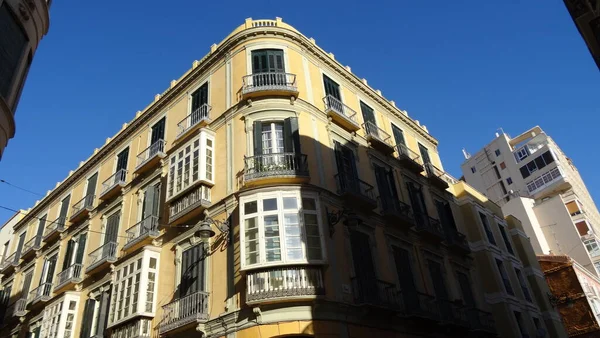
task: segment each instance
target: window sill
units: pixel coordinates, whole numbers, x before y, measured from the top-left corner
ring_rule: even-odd
[[[304,261],[282,262],[273,262],[257,264],[249,265],[242,265],[240,271],[251,271],[269,268],[275,267],[294,266],[304,266],[319,265],[323,266],[328,264],[326,260],[313,260],[311,261]]]

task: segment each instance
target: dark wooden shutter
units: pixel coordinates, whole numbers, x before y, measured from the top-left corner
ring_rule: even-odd
[[[60,220],[66,220],[67,215],[70,202],[71,195],[67,195],[61,202],[60,212],[59,214]]]
[[[336,99],[340,101],[341,101],[341,97],[339,87],[339,85],[334,81],[325,75],[323,75],[323,79],[325,91],[325,96],[330,95]]]
[[[98,173],[94,173],[93,175],[88,178],[88,182],[86,192],[86,196],[93,195],[95,194],[95,189],[96,189]]]
[[[252,51],[252,66],[253,74],[269,72],[267,57],[267,50],[255,50],[257,51]]]
[[[160,197],[159,184],[156,184],[149,186],[145,189],[144,200],[142,211],[143,218],[151,216],[158,216],[158,201]]]
[[[373,109],[361,101],[360,104],[361,110],[363,117],[364,122],[372,122],[373,125],[376,126],[376,122]]]
[[[95,299],[89,298],[85,303],[81,329],[80,338],[89,338],[91,334],[95,304],[96,303]]]
[[[208,103],[208,82],[206,82],[192,94],[192,112],[194,112],[203,105]],[[202,114],[194,116],[197,118],[200,118]]]
[[[119,211],[108,217],[107,221],[107,225],[106,227],[104,243],[115,242],[117,242],[120,217],[120,211]]]
[[[431,163],[431,162],[427,148],[426,148],[421,144],[420,143],[418,144],[421,157],[423,159],[423,163],[428,164],[426,163]]]
[[[412,182],[407,182],[407,186],[409,193],[409,195],[413,209],[416,213],[427,214],[424,198],[422,192],[422,187]]]
[[[201,245],[197,245],[188,249],[182,253],[182,257],[180,289],[180,297],[183,297],[205,289],[204,282],[204,248],[202,244]]]
[[[393,170],[388,170],[387,173],[388,182],[391,196],[394,200],[398,200],[399,198],[395,182],[394,174]]]
[[[75,243],[72,239],[68,241],[65,255],[64,257],[62,271],[63,271],[70,267]]]
[[[255,156],[260,155],[262,155],[262,122],[260,121],[256,121],[253,123],[254,143],[254,154]]]
[[[406,145],[405,140],[403,133],[403,131],[394,125],[392,123],[392,130],[395,142],[396,142],[396,144]]]
[[[295,116],[284,120],[284,152],[293,152],[299,154],[301,151],[300,138],[298,126],[298,120]]]
[[[87,238],[87,234],[81,234],[78,239],[78,244],[75,259],[75,263],[78,264],[82,264],[83,262],[84,255],[85,251],[85,247]]]
[[[40,245],[46,223],[47,215],[43,215],[39,220],[35,243],[36,245]]]
[[[475,301],[470,282],[468,277],[465,273],[458,272],[457,275],[462,294],[463,296],[463,300],[466,306],[466,307],[471,308],[475,307]]]
[[[351,236],[352,257],[354,266],[355,276],[359,294],[357,296],[363,301],[377,301],[377,291],[376,276],[371,249],[368,235],[357,231],[352,231]]]
[[[452,230],[457,231],[457,229],[455,221],[453,215],[452,209],[449,203],[445,203],[444,206],[445,216],[448,223],[449,228]]]
[[[54,255],[54,256],[50,258],[48,262],[48,266],[46,278],[45,282],[48,283],[52,283],[55,272],[55,271],[57,260],[58,255]]]
[[[117,155],[117,164],[116,171],[118,171],[122,169],[126,169],[127,167],[128,158],[129,154],[129,149],[127,146],[122,152]]]
[[[413,272],[411,267],[410,256],[407,250],[397,247],[393,247],[393,254],[398,278],[403,298],[406,304],[407,309],[419,309],[419,300],[414,280]]]
[[[26,232],[25,232],[20,235],[18,244],[16,250],[15,261],[18,261],[20,258],[22,250],[25,240]]]
[[[33,275],[32,271],[31,273],[27,273],[24,278],[22,291],[21,292],[21,298],[27,298],[28,295],[30,290]]]
[[[377,185],[381,200],[383,208],[387,209],[391,206],[389,186],[387,181],[386,172],[385,168],[374,164],[374,170],[376,178]]]
[[[162,139],[164,139],[165,123],[165,119],[164,117],[152,126],[152,130],[151,137],[150,145],[151,145],[158,141]]]
[[[448,293],[444,282],[444,278],[442,273],[440,264],[434,261],[428,260],[428,266],[434,289],[436,298],[439,302],[440,313],[444,319],[451,319],[452,310],[448,301]]]

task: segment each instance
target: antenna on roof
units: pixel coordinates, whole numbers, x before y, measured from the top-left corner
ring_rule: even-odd
[[[467,152],[465,148],[462,149],[463,155],[465,158],[466,159],[468,160],[471,156],[471,154]]]

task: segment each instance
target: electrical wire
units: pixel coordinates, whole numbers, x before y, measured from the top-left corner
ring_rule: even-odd
[[[18,186],[8,182],[6,180],[0,179],[0,183],[3,183],[12,187],[29,193],[35,195],[42,197],[45,197],[45,195],[37,193],[32,191]]]

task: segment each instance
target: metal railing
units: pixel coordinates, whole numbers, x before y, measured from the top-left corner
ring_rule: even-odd
[[[164,140],[160,139],[145,149],[137,155],[137,164],[136,168],[140,167],[155,156],[160,153],[164,153],[165,149],[165,145],[166,143]]]
[[[440,316],[442,320],[453,323],[459,325],[468,325],[468,319],[463,305],[449,300],[443,299],[437,299],[438,306],[440,311]]]
[[[48,237],[56,232],[63,232],[65,228],[66,218],[64,217],[59,216],[58,218],[49,224],[47,226],[44,232],[44,238]]]
[[[349,193],[362,196],[375,202],[375,199],[373,190],[373,186],[355,177],[348,177],[344,175],[340,175],[339,173],[333,176],[336,180],[338,194],[342,194]]]
[[[106,180],[102,183],[102,194],[104,194],[111,190],[114,187],[121,184],[125,184],[126,180],[127,170],[123,169],[120,169],[117,171]]]
[[[60,288],[70,282],[77,283],[81,281],[83,264],[75,263],[70,266],[66,269],[61,272],[57,275],[56,288]]]
[[[408,148],[406,145],[402,144],[397,144],[395,147],[398,154],[399,158],[405,158],[413,161],[419,164],[421,164],[420,157],[417,153]]]
[[[127,241],[123,248],[126,248],[136,243],[149,236],[158,236],[158,216],[147,216],[141,221],[137,223],[133,226],[126,230],[127,237]]]
[[[169,222],[171,222],[185,214],[189,211],[199,206],[207,206],[211,204],[211,190],[208,186],[200,185],[191,191],[173,202],[170,202],[169,211]]]
[[[532,194],[540,190],[547,185],[551,184],[552,181],[557,180],[564,177],[564,176],[558,166],[549,171],[534,179],[526,183],[527,188],[529,193]]]
[[[88,264],[87,271],[89,271],[95,268],[101,264],[105,262],[112,262],[116,261],[117,255],[117,250],[118,242],[108,242],[100,247],[89,254],[89,260]]]
[[[244,176],[244,180],[250,180],[267,177],[288,176],[308,176],[308,168],[307,155],[298,153],[274,153],[272,154],[262,154],[244,158],[245,163]]]
[[[37,302],[38,301],[46,301],[50,299],[51,298],[52,288],[52,283],[42,283],[36,288],[31,291],[29,295],[28,302],[33,303]]]
[[[326,95],[323,99],[325,106],[325,113],[332,111],[352,122],[358,126],[356,119],[357,112],[341,102],[341,101],[331,95]]]
[[[365,131],[367,137],[371,137],[376,139],[382,143],[383,143],[391,147],[392,146],[391,141],[391,136],[382,129],[378,127],[377,126],[376,124],[370,121],[368,121],[362,124]]]
[[[42,236],[40,235],[35,235],[34,237],[29,240],[23,245],[22,254],[23,255],[27,254],[29,251],[34,250],[39,250],[41,247],[42,240]]]
[[[400,310],[402,307],[402,299],[398,289],[394,284],[375,279],[373,276],[361,276],[351,278],[355,303],[364,304],[393,308]]]
[[[438,304],[433,296],[419,292],[415,291],[411,291],[410,293],[407,292],[403,293],[404,311],[408,315],[412,315],[434,319],[438,319],[440,314]]]
[[[440,236],[444,235],[442,227],[440,221],[429,216],[425,214],[416,212],[414,213],[416,224],[416,229],[419,231],[426,231]]]
[[[165,305],[162,306],[163,312],[161,320],[159,324],[159,333],[161,334],[174,329],[190,323],[208,319],[208,301],[209,293],[200,291],[195,293],[185,296]]]
[[[280,90],[293,92],[297,92],[296,80],[296,76],[295,74],[280,72],[268,72],[264,73],[258,73],[244,76],[243,81],[242,94],[260,91],[265,91]]]
[[[13,316],[20,317],[24,316],[26,313],[27,300],[26,298],[22,298],[18,300],[17,300],[14,305],[13,308]]]
[[[495,331],[495,322],[493,317],[491,313],[475,308],[466,309],[466,312],[470,327],[475,330],[479,330],[493,332]]]
[[[177,134],[177,138],[183,134],[195,126],[203,121],[210,121],[210,116],[211,106],[205,103],[196,109],[177,124],[178,131]]]
[[[458,246],[467,250],[471,250],[470,249],[469,245],[466,239],[466,236],[457,230],[447,230],[446,233],[446,241],[447,241],[449,245],[453,245]]]
[[[403,218],[414,223],[414,219],[411,211],[411,207],[407,204],[396,199],[398,198],[388,197],[380,199],[382,204],[382,210],[385,215],[393,215],[398,217]]]
[[[429,177],[436,177],[441,179],[445,179],[443,177],[445,174],[445,172],[436,167],[431,163],[426,163],[425,166],[426,172]]]
[[[292,297],[325,295],[324,282],[321,268],[314,266],[300,266],[298,267],[276,267],[258,271],[251,271],[247,273],[247,302],[253,302],[271,299]]]
[[[96,196],[92,194],[88,194],[90,195],[87,195],[79,201],[75,203],[72,207],[72,211],[71,218],[73,218],[78,215],[81,211],[85,209],[89,210],[93,209],[94,201]]]
[[[10,266],[14,265],[16,261],[18,263],[16,252],[12,254],[3,258],[2,262],[0,264],[0,270],[3,270]]]

